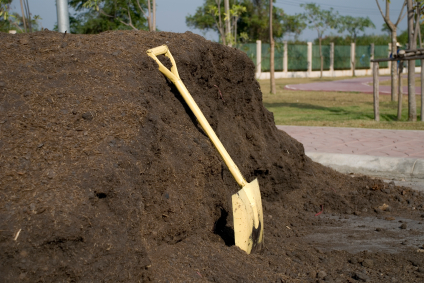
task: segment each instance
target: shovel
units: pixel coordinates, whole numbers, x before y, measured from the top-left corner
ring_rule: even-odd
[[[178,73],[175,61],[166,45],[147,50],[147,54],[156,61],[159,66],[159,70],[169,79],[174,83],[184,99],[196,117],[202,127],[212,142],[226,164],[234,178],[241,188],[236,194],[232,195],[232,199],[235,245],[249,254],[252,252],[261,250],[263,246],[263,214],[259,184],[256,179],[248,184],[239,170],[218,138],[194,100],[181,80]],[[169,58],[172,64],[171,70],[167,69],[157,58],[158,55],[164,55]]]

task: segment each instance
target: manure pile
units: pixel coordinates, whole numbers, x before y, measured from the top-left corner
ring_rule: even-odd
[[[420,217],[423,212],[424,199],[422,194],[365,177],[343,175],[311,161],[304,153],[303,145],[275,127],[272,114],[263,107],[261,90],[254,76],[254,64],[243,52],[206,40],[189,32],[182,34],[160,32],[126,31],[107,32],[97,35],[66,35],[45,31],[29,34],[12,35],[0,33],[0,282],[314,282],[324,280],[328,282],[423,282],[424,254],[416,251],[423,245]],[[156,63],[146,55],[146,50],[163,44],[168,45],[176,61],[181,78],[248,182],[258,177],[263,200],[265,248],[261,253],[248,255],[233,245],[231,195],[240,189],[173,84],[158,71]],[[335,228],[345,236],[346,242],[386,237],[392,239],[394,250],[368,247],[354,251],[336,249],[321,239],[330,239]],[[402,221],[405,229],[380,228],[356,234],[342,224],[350,219],[374,219],[400,227]],[[404,238],[411,239],[405,245],[400,244]],[[411,223],[417,223],[417,228],[411,229]]]

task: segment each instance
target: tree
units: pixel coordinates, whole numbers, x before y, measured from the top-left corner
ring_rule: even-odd
[[[417,6],[416,21],[415,38],[418,35],[419,44],[420,48],[423,48],[422,41],[422,37],[424,25],[423,26],[420,22],[424,13],[424,2],[423,0],[417,1]],[[420,111],[421,115],[421,119],[420,119],[423,123],[424,119],[424,73],[421,68],[421,107]],[[421,61],[421,66],[424,66],[424,61],[422,58]]]
[[[415,86],[415,60],[409,60],[408,63],[408,121],[416,121],[417,119],[416,107]],[[413,0],[406,0],[407,8],[407,12],[408,18],[407,16],[408,28],[408,49],[416,49],[416,37],[414,34],[419,28],[415,29],[414,21],[415,15],[415,8]],[[419,20],[417,18],[417,23]]]
[[[140,30],[155,30],[154,21],[155,23],[155,14],[152,19],[151,14],[150,0],[70,0],[68,4],[78,12],[82,12],[75,18],[81,23],[78,25],[78,33],[99,33],[108,30],[127,29]]]
[[[302,16],[298,14],[294,15],[290,15],[284,14],[282,16],[283,22],[282,20],[283,30],[283,35],[290,34],[294,35],[294,37],[296,40],[301,33],[306,27],[306,24]]]
[[[272,22],[273,6],[273,1],[269,1],[269,26],[270,46],[270,86],[271,94],[275,94],[276,93],[276,89],[274,73],[274,43],[272,27],[273,20]]]
[[[364,34],[365,35],[361,35],[357,36],[356,41],[357,46],[362,45],[370,45],[372,42],[376,45],[386,45],[391,42],[390,35],[386,35],[382,34],[376,35],[372,34],[368,35]],[[328,45],[332,42],[336,45],[349,45],[353,40],[350,35],[342,36],[334,35],[331,35],[323,37],[322,42],[323,45]],[[318,38],[314,40],[314,44],[318,45],[319,44],[319,40]],[[401,41],[398,36],[398,42],[402,42]]]
[[[380,1],[376,0],[377,5],[382,16],[386,24],[389,28],[391,30],[392,54],[395,54],[397,51],[397,45],[396,47],[397,39],[397,27],[401,20],[405,17],[406,13],[404,15],[403,12],[405,6],[406,0],[403,2],[401,11],[395,24],[390,19],[390,0],[386,0],[386,6],[385,15],[383,12],[378,1]],[[394,101],[398,98],[397,88],[398,90],[397,83],[397,64],[393,63],[391,66],[391,100]]]
[[[237,37],[241,37],[257,40],[261,40],[264,42],[269,42],[269,0],[243,0],[236,3],[236,1],[230,1],[231,8],[229,14],[234,15],[232,20],[233,42],[237,42]],[[205,31],[213,31],[219,34],[222,42],[224,31],[222,23],[220,30],[219,19],[219,12],[222,18],[225,12],[223,6],[218,6],[214,0],[205,0],[203,6],[197,8],[196,14],[186,16],[186,23],[188,27],[194,28]],[[272,15],[273,37],[278,39],[283,37],[287,33],[300,34],[306,26],[301,15],[290,16],[285,14],[283,9],[274,7],[272,11]],[[217,7],[212,14],[211,11],[211,6]]]
[[[373,22],[368,18],[370,17],[358,17],[346,16],[342,16],[338,18],[338,22],[339,20],[338,31],[342,33],[342,32],[347,31],[350,35],[352,38],[354,43],[356,43],[356,39],[359,33],[360,32],[364,32],[366,27],[367,28],[375,28],[375,26]]]
[[[346,30],[350,35],[352,39],[356,46],[356,40],[359,33],[360,32],[364,32],[366,27],[367,28],[375,28],[375,26],[373,22],[368,18],[370,17],[359,17],[345,16],[341,16],[338,21],[339,23],[338,28],[338,32],[342,33]],[[355,58],[354,56],[352,63],[353,76],[355,76]]]
[[[244,32],[248,34],[249,38],[261,40],[263,42],[269,42],[269,0],[245,0],[242,4],[246,7],[246,11],[241,18],[239,24],[241,32]],[[299,35],[306,27],[303,16],[299,14],[291,16],[286,14],[283,9],[273,6],[272,15],[273,39],[281,39],[288,33]]]
[[[203,7],[198,7],[194,15],[188,15],[186,18],[186,22],[187,26],[207,31],[210,30],[216,31],[220,37],[220,41],[225,45],[231,46],[232,44],[236,43],[238,34],[237,27],[237,23],[242,13],[246,12],[246,9],[243,5],[233,4],[230,10],[230,4],[229,0],[225,0],[225,4],[220,0],[205,0]],[[224,26],[223,20],[226,22]],[[224,7],[221,5],[224,4]]]
[[[13,21],[13,16],[14,15],[10,14],[10,5],[12,1],[13,0],[0,0],[0,31],[7,32],[9,31]]]
[[[333,12],[333,9],[328,10],[324,10],[320,8],[320,6],[314,3],[300,4],[305,10],[303,15],[306,19],[309,24],[309,29],[314,29],[318,32],[319,46],[319,50],[321,61],[321,78],[323,74],[323,64],[322,45],[321,43],[324,32],[328,29],[335,28],[337,27],[337,22],[338,14]]]
[[[39,30],[39,20],[41,20],[41,16],[35,15],[30,21],[28,14],[23,17],[17,13],[10,13],[10,6],[13,0],[0,0],[0,31],[4,32],[8,32],[10,30],[15,29],[19,33],[26,32],[25,22],[31,26],[33,31]]]

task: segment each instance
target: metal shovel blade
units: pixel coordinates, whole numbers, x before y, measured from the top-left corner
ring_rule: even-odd
[[[236,194],[232,195],[233,219],[234,225],[235,241],[235,245],[249,254],[253,252],[261,250],[263,246],[263,214],[260,190],[258,182],[256,178],[255,180],[247,184],[240,190]]]

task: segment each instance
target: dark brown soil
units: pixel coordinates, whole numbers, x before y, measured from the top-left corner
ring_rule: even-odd
[[[108,32],[97,35],[66,35],[46,31],[31,34],[15,35],[0,33],[0,282],[357,282],[424,282],[424,262],[421,217],[424,199],[421,193],[367,178],[343,175],[311,161],[305,154],[302,144],[275,128],[272,114],[263,107],[260,87],[254,76],[254,65],[244,53],[206,40],[191,33]],[[168,45],[176,61],[181,78],[248,181],[258,177],[262,194],[265,220],[265,248],[261,253],[248,255],[233,245],[231,195],[240,189],[176,89],[157,69],[156,63],[146,55],[146,50],[163,44]],[[380,249],[381,243],[373,246],[375,238],[388,240],[391,249]],[[343,248],[343,238],[347,244],[356,243],[356,248]],[[372,246],[363,246],[353,241],[359,239]]]

